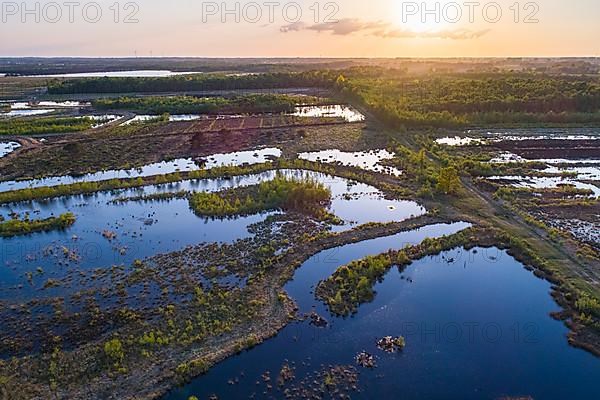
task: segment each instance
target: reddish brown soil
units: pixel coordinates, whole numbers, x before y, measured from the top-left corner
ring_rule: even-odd
[[[179,122],[152,126],[143,126],[133,131],[108,130],[104,131],[89,131],[75,134],[48,137],[45,142],[26,139],[23,146],[8,157],[0,159],[0,180],[71,174],[81,174],[106,169],[130,168],[167,159],[203,157],[211,154],[249,150],[262,146],[276,146],[287,152],[314,150],[336,147],[342,149],[384,145],[377,137],[364,135],[366,123],[346,123],[336,119],[301,118],[276,115],[225,119],[215,119]],[[257,127],[265,123],[273,128]]]

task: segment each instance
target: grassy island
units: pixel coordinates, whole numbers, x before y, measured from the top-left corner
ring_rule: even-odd
[[[253,214],[262,211],[277,210],[293,210],[313,214],[322,214],[324,205],[330,201],[331,193],[326,187],[310,179],[294,180],[286,178],[281,175],[277,175],[274,180],[261,183],[257,185],[242,189],[236,189],[213,193],[201,192],[193,194],[190,199],[190,206],[197,215],[218,217]]]
[[[27,219],[13,219],[6,221],[0,222],[0,237],[9,237],[29,234],[30,233],[55,230],[64,229],[74,224],[76,220],[75,215],[69,212],[56,217],[52,217],[44,219],[33,220]]]

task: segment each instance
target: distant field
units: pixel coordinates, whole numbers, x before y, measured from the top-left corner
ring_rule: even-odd
[[[42,95],[47,92],[47,79],[37,78],[13,77],[0,77],[0,100],[16,100],[34,97]]]

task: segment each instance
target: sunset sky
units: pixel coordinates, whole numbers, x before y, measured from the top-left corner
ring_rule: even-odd
[[[520,2],[519,23],[515,22],[515,12],[509,8],[516,0],[496,0],[502,11],[501,21],[494,23],[484,18],[483,8],[488,2],[480,1],[473,14],[473,22],[469,21],[469,9],[463,1],[456,1],[463,15],[458,22],[443,21],[443,6],[451,18],[457,18],[456,7],[446,6],[450,1],[439,0],[441,21],[436,22],[434,15],[428,15],[424,24],[421,20],[422,1],[414,2],[420,9],[413,15],[404,15],[407,23],[403,23],[403,2],[399,0],[343,0],[335,3],[339,9],[330,22],[324,19],[335,8],[331,5],[325,10],[327,0],[319,2],[321,11],[317,23],[311,6],[316,0],[297,0],[303,17],[296,22],[294,6],[288,6],[288,21],[283,18],[283,6],[289,2],[284,0],[274,7],[274,21],[269,21],[268,8],[262,0],[256,1],[264,15],[256,22],[240,20],[237,24],[232,13],[224,23],[218,9],[215,15],[203,15],[203,8],[212,11],[223,6],[221,1],[210,4],[196,0],[138,1],[137,23],[124,23],[122,19],[134,9],[123,10],[127,0],[120,3],[119,23],[114,22],[115,14],[110,8],[116,0],[98,0],[103,14],[97,23],[87,22],[82,17],[84,1],[74,12],[74,23],[69,23],[68,9],[58,0],[63,17],[55,23],[46,20],[56,18],[56,8],[39,9],[40,21],[35,21],[36,14],[22,15],[21,1],[10,4],[2,1],[2,20],[0,24],[0,56],[135,56],[262,57],[456,57],[511,56],[600,56],[600,3],[596,0],[546,0],[537,2],[539,10],[535,15],[536,23],[524,23],[525,17],[536,10],[534,5],[524,8],[527,1]],[[252,1],[241,0],[239,10],[242,15],[244,6],[250,17],[255,18],[257,9],[246,5]],[[492,19],[496,17],[495,9],[490,6],[487,17]],[[35,1],[25,0],[30,10],[35,10]],[[88,8],[88,17],[95,18],[95,8]],[[234,1],[226,1],[228,9],[234,9]],[[425,1],[431,10],[436,1]],[[50,2],[40,1],[40,8]]]

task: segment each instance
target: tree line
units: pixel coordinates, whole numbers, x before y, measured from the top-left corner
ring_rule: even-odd
[[[123,97],[108,99],[98,99],[92,102],[94,107],[100,110],[119,110],[123,109],[142,113],[155,114],[215,114],[219,113],[230,114],[234,113],[241,114],[248,114],[270,112],[280,113],[293,111],[295,106],[307,100],[296,96],[265,94],[253,94],[255,95],[237,96],[229,98],[221,97],[172,96],[166,97],[155,96],[143,97]]]
[[[313,71],[298,73],[274,73],[243,75],[211,74],[189,75],[181,75],[161,78],[151,77],[140,78],[134,77],[108,77],[50,81],[47,86],[50,94],[106,93],[188,92],[197,91],[260,89],[273,89],[305,87],[316,87],[331,86],[331,74],[326,71]]]
[[[531,73],[495,73],[433,74],[417,77],[408,75],[403,71],[373,68],[353,68],[338,74],[335,84],[339,92],[352,101],[356,101],[367,107],[387,124],[398,128],[426,126],[441,127],[460,127],[476,125],[545,123],[550,124],[573,123],[579,124],[600,123],[600,79],[593,77],[553,76]]]

